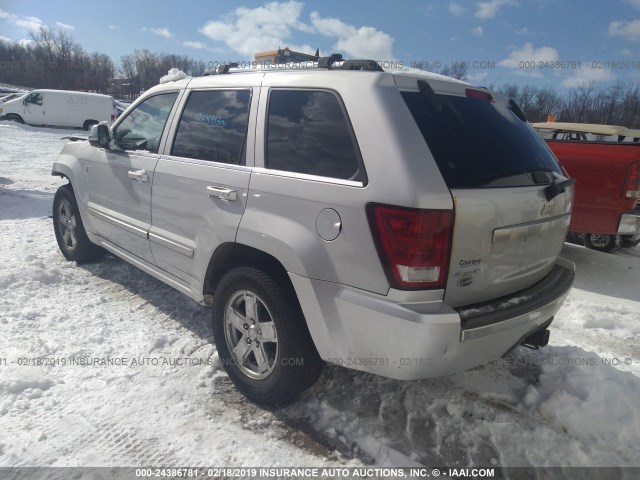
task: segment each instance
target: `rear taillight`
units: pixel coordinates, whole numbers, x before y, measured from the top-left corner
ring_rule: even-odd
[[[423,289],[444,288],[445,284],[450,253],[451,234],[453,226],[453,212],[449,210],[424,210],[373,204],[368,204],[367,214],[379,255],[391,286],[400,289]]]
[[[112,122],[115,121],[116,117],[115,114],[112,114],[111,116],[111,120]]]
[[[626,178],[625,183],[625,187],[624,191],[626,197],[631,198],[640,198],[640,162],[633,162],[629,167]]]

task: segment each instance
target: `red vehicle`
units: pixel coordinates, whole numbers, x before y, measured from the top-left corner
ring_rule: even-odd
[[[534,123],[533,126],[545,140],[563,167],[571,177],[576,179],[574,208],[569,229],[572,235],[583,238],[585,246],[598,250],[613,253],[621,247],[636,247],[640,241],[640,151],[640,131],[615,126],[552,122],[548,123]]]

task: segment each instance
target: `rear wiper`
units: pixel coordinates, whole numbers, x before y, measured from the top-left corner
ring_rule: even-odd
[[[525,176],[535,185],[542,184],[550,184],[552,181],[551,174],[551,170],[542,168],[530,169],[524,169],[507,170],[480,174],[468,179],[466,183],[466,187],[479,187],[490,183],[496,180],[510,177]]]
[[[549,201],[565,191],[566,188],[576,183],[576,179],[572,178],[560,182],[549,185],[544,190],[547,201]]]

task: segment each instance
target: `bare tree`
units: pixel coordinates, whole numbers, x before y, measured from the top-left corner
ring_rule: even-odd
[[[445,65],[438,73],[443,75],[461,80],[465,79],[468,69],[468,65],[464,62],[455,62]]]
[[[535,113],[534,116],[528,117],[530,121],[546,121],[549,115],[559,116],[563,106],[563,100],[552,87],[545,87],[537,91],[533,104]]]

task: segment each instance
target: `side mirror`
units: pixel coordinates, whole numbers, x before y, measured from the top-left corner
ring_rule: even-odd
[[[107,149],[109,149],[111,138],[109,128],[106,122],[102,122],[97,125],[92,126],[89,135],[89,142],[91,146]]]

